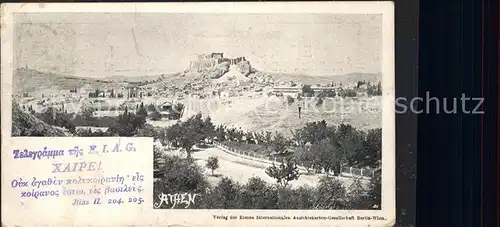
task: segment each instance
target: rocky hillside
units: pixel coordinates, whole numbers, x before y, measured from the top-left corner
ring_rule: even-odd
[[[237,63],[232,64],[231,62],[227,61],[223,61],[219,63],[213,60],[209,59],[201,59],[199,60],[195,60],[191,62],[188,68],[184,71],[184,75],[190,77],[200,77],[204,79],[216,79],[221,78],[224,74],[228,73],[231,67],[234,66],[238,69],[239,72],[245,76],[249,75],[255,71],[251,66],[250,62],[245,60]]]
[[[29,113],[22,111],[17,104],[14,104],[12,111],[12,136],[44,136],[48,137],[61,136],[70,136],[72,135],[61,129],[47,124]]]
[[[381,74],[361,73],[355,73],[340,75],[312,75],[298,74],[282,73],[266,72],[255,69],[247,59],[243,57],[232,59],[223,58],[218,60],[209,57],[192,60],[187,68],[181,76],[188,80],[211,79],[219,79],[229,72],[231,68],[237,68],[241,74],[256,81],[292,82],[312,85],[319,84],[328,84],[333,83],[350,85],[359,81],[363,81],[375,83],[381,80]]]

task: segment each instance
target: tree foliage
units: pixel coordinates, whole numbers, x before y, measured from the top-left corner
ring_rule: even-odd
[[[382,89],[381,82],[377,82],[379,83],[376,85],[371,85],[369,84],[367,88],[367,95],[370,96],[381,96],[382,94]]]
[[[302,88],[302,95],[305,97],[313,97],[315,93],[313,89],[312,89],[310,85],[304,85]]]
[[[197,143],[203,142],[206,138],[210,140],[214,137],[214,126],[212,123],[210,118],[208,117],[203,120],[201,113],[199,113],[183,122],[175,124],[166,129],[165,134],[165,139],[172,145],[176,147],[182,147],[186,152],[189,160],[191,157],[192,147]]]
[[[278,166],[274,164],[266,169],[266,174],[275,179],[280,186],[285,187],[289,184],[290,181],[297,180],[299,177],[298,169],[295,163],[294,163],[290,160],[285,160],[287,161],[283,162]]]
[[[336,97],[336,94],[334,90],[332,89],[326,89],[322,91],[318,94],[318,97],[325,98],[329,98]]]
[[[208,182],[204,176],[201,167],[196,164],[197,163],[190,162],[177,156],[165,155],[164,158],[164,163],[161,171],[163,175],[160,179],[160,183],[158,183],[158,189],[165,193],[174,192],[204,193],[209,186]]]
[[[214,156],[210,157],[209,157],[208,161],[207,159],[206,167],[210,169],[212,171],[212,175],[214,175],[214,171],[219,168],[219,161],[218,157]]]
[[[345,205],[346,189],[342,183],[342,182],[335,178],[324,177],[320,179],[319,183],[316,189],[316,192],[314,198],[315,208],[320,209],[344,209]]]

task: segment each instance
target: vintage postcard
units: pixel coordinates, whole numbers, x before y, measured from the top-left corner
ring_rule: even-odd
[[[395,200],[394,9],[392,2],[255,2],[251,3],[139,3],[1,4],[2,154],[2,225],[9,226],[180,226],[192,227],[227,226],[394,226],[396,217]]]

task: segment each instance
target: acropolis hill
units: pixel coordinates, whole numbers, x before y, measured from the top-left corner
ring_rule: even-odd
[[[248,76],[252,71],[250,63],[246,59],[245,57],[225,58],[223,53],[211,53],[207,54],[201,54],[196,56],[191,59],[189,66],[185,71],[185,73],[194,73],[192,72],[202,73],[204,78],[210,78],[215,79],[220,77],[226,73],[232,68],[237,68],[239,72],[245,76]]]

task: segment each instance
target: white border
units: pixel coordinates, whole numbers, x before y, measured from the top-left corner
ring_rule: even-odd
[[[16,3],[1,5],[1,48],[2,116],[1,120],[2,130],[2,148],[9,143],[11,132],[12,79],[13,27],[12,21],[14,12],[35,12],[39,13],[62,12],[109,12],[176,13],[316,13],[339,14],[382,14],[383,19],[382,84],[383,89],[382,128],[383,145],[382,150],[382,210],[378,211],[284,210],[153,210],[151,205],[146,204],[141,219],[129,225],[146,226],[165,226],[173,224],[180,224],[184,226],[307,226],[394,226],[395,219],[395,110],[394,33],[394,7],[393,2],[294,2],[212,3],[30,3],[26,4]],[[271,215],[282,214],[300,216],[306,215],[325,216],[371,216],[375,215],[386,217],[386,221],[278,221],[263,220],[241,221],[222,221],[213,219],[212,214],[235,215]],[[96,225],[105,225],[112,220],[91,220]],[[2,187],[6,185],[3,180],[7,176],[2,167]]]

